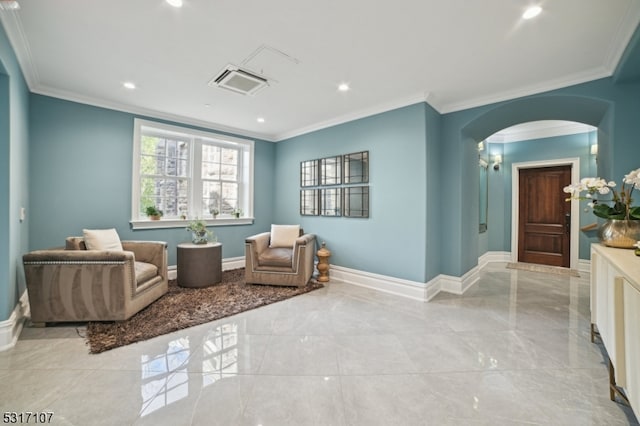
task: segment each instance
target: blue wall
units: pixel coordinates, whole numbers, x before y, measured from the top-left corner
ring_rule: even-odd
[[[491,153],[501,152],[503,156],[503,163],[497,172],[490,167],[489,176],[491,191],[489,195],[489,251],[512,251],[511,244],[512,178],[512,165],[516,163],[572,158],[580,158],[580,178],[597,175],[596,157],[589,154],[591,144],[596,143],[596,132],[594,132],[521,141],[516,143],[496,144],[489,144],[489,149]],[[579,241],[579,259],[590,259],[590,243],[598,239],[592,232],[586,234],[581,231]],[[582,202],[579,221],[581,227],[597,221],[590,209],[585,212],[586,202]]]
[[[224,247],[223,257],[242,256],[244,237],[268,229],[271,223],[299,223],[325,241],[333,252],[332,263],[359,270],[424,282],[441,273],[460,277],[475,266],[479,256],[477,142],[508,126],[533,120],[556,119],[582,122],[598,127],[599,156],[596,175],[619,182],[623,175],[639,167],[640,93],[638,61],[640,38],[636,33],[614,78],[606,78],[549,92],[442,115],[424,102],[304,135],[277,144],[255,141],[255,225],[218,227],[214,228]],[[115,227],[124,239],[166,240],[170,243],[170,263],[175,263],[175,244],[189,239],[183,229],[130,230],[133,115],[29,93],[4,29],[0,30],[0,183],[0,321],[9,317],[24,286],[20,264],[21,254],[28,250],[62,245],[66,235],[78,235],[83,228]],[[300,217],[298,207],[300,161],[364,150],[371,151],[371,217],[367,219]],[[506,250],[510,229],[488,223],[491,234],[482,245],[490,250]],[[503,218],[510,218],[510,192],[496,179],[489,183],[494,202],[502,205]],[[27,207],[27,221],[21,224],[18,217],[21,206]]]
[[[632,169],[638,168],[638,155],[640,151],[636,142],[640,129],[640,122],[637,118],[640,111],[640,83],[616,85],[611,78],[606,78],[549,92],[444,115],[442,145],[445,151],[444,156],[449,163],[443,170],[441,181],[454,188],[466,188],[467,184],[478,187],[467,171],[474,169],[478,157],[470,154],[475,148],[477,142],[506,127],[523,122],[552,119],[575,121],[599,127],[598,138],[599,148],[598,175],[604,178],[618,180]],[[455,222],[461,225],[451,233],[452,238],[442,240],[443,258],[441,269],[444,274],[460,276],[477,265],[478,245],[478,233],[467,226],[477,219],[477,204],[473,197],[459,195],[467,191],[451,191],[444,194],[443,205],[454,212],[458,212]]]
[[[169,242],[169,263],[176,264],[175,246],[179,243],[189,241],[190,235],[183,228],[130,230],[134,115],[39,95],[32,94],[30,111],[31,141],[30,149],[32,213],[29,249],[40,249],[64,245],[64,238],[73,235],[82,235],[82,228],[104,228],[115,227],[123,240],[160,240]],[[219,242],[223,243],[223,257],[244,256],[244,237],[269,229],[273,219],[272,193],[275,162],[275,147],[273,143],[257,140],[255,144],[255,166],[254,207],[256,220],[253,225],[216,226],[212,228]]]
[[[422,282],[426,279],[426,231],[427,203],[426,192],[427,172],[425,165],[427,157],[426,137],[427,115],[431,121],[435,118],[433,112],[423,103],[365,118],[289,139],[278,143],[276,150],[277,165],[275,186],[276,206],[275,216],[280,223],[300,223],[306,231],[317,234],[320,241],[325,241],[332,252],[331,263],[350,268]],[[341,217],[303,216],[299,215],[299,167],[301,161],[361,151],[369,151],[370,161],[370,217],[366,219],[345,218]],[[437,153],[429,151],[430,162],[436,161]],[[431,144],[437,144],[437,134],[432,135]],[[432,226],[437,223],[437,218],[433,218]]]
[[[9,44],[4,28],[0,25],[0,321],[8,319],[17,303],[18,299],[25,287],[22,269],[21,256],[27,249],[29,219],[21,223],[19,219],[20,207],[26,207],[29,214],[28,195],[28,90],[14,53]]]

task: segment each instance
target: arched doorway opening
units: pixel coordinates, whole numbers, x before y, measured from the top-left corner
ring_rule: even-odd
[[[527,98],[505,103],[478,116],[463,128],[463,141],[478,144],[501,130],[517,124],[545,120],[560,120],[589,125],[591,133],[585,138],[583,154],[569,155],[565,152],[554,156],[545,150],[544,155],[533,155],[529,158],[512,155],[514,150],[500,151],[502,163],[499,170],[493,171],[492,166],[496,153],[488,152],[489,162],[489,179],[500,177],[500,185],[489,185],[489,195],[497,195],[500,202],[488,205],[503,209],[503,215],[492,213],[491,206],[488,216],[488,237],[478,238],[478,245],[487,244],[486,250],[508,253],[513,261],[518,260],[519,238],[518,222],[520,217],[518,188],[520,171],[529,168],[568,165],[571,170],[571,181],[577,180],[582,176],[604,174],[603,170],[609,169],[607,152],[611,149],[609,136],[611,127],[608,113],[611,106],[609,102],[598,99],[574,96],[555,95]],[[580,223],[594,218],[581,213],[579,203],[574,200],[571,204],[571,221],[570,225],[572,246],[569,267],[577,269],[580,258],[588,259],[588,251],[589,237],[580,233]],[[599,152],[597,166],[594,158],[590,154],[590,145],[597,143]],[[483,255],[483,248],[479,246],[478,253]],[[502,218],[503,223],[495,223]]]

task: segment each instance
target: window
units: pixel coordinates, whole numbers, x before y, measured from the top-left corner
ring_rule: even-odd
[[[136,119],[134,135],[134,154],[132,198],[132,224],[134,228],[184,226],[183,220],[197,218],[211,220],[210,224],[251,223],[253,215],[253,141]],[[155,206],[163,212],[162,221],[150,223],[145,212],[147,206]],[[242,211],[239,219],[232,213]]]

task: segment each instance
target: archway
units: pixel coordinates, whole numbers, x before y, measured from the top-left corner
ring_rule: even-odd
[[[586,124],[597,128],[598,152],[598,173],[605,175],[610,168],[608,162],[611,123],[609,122],[611,103],[600,99],[576,96],[556,95],[543,95],[504,103],[476,117],[462,128],[462,143],[476,143],[503,129],[514,125],[532,121],[549,120],[564,120]],[[502,251],[511,252],[511,260],[516,260],[513,253],[517,253],[518,241],[514,236],[514,217],[505,213],[505,229],[502,236]],[[571,267],[577,269],[579,260],[578,252],[579,220],[574,219],[571,225],[572,244]],[[581,175],[576,166],[580,163],[568,157],[558,157],[551,161],[547,161],[548,164],[572,164],[576,169],[572,177],[572,181]],[[510,189],[504,201],[506,210],[517,213],[517,191],[513,193]],[[513,175],[516,183],[518,170],[510,171],[510,164],[505,172],[503,184],[507,190],[511,188]],[[580,213],[578,202],[573,201],[572,206],[572,218],[580,218]],[[582,253],[588,239],[581,237],[582,241]],[[497,232],[494,227],[492,236]],[[472,167],[469,163],[463,167]],[[545,164],[540,160],[537,164]]]

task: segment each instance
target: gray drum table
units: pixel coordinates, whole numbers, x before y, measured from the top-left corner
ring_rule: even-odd
[[[197,244],[189,243],[182,243],[177,245],[177,281],[179,286],[197,288],[206,287],[221,282],[222,278],[222,243],[216,243]]]

